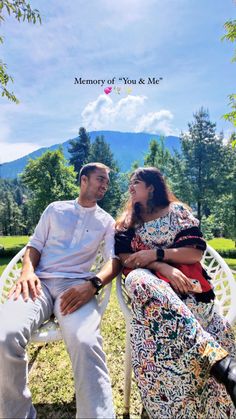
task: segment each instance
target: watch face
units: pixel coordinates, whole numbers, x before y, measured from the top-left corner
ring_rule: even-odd
[[[90,280],[98,290],[99,289],[102,287],[102,282],[98,277],[94,277],[90,279]]]

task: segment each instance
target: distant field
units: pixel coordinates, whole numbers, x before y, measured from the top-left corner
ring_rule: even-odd
[[[29,238],[29,236],[0,236],[0,245],[2,245],[5,249],[9,249],[13,247],[23,247],[28,242]]]
[[[230,239],[220,238],[215,238],[213,239],[208,241],[208,244],[214,248],[216,250],[222,250],[231,249],[235,249],[235,245],[234,241]]]

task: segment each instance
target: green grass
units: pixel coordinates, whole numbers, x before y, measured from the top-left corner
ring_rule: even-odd
[[[213,239],[208,241],[208,244],[214,248],[216,250],[222,250],[235,249],[235,245],[234,241],[230,239],[220,238],[215,238]]]
[[[0,245],[1,245],[6,249],[8,249],[16,247],[24,247],[29,240],[29,237],[27,236],[0,236]]]

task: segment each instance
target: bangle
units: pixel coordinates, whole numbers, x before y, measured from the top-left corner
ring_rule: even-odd
[[[156,250],[156,261],[163,261],[164,257],[165,257],[165,253],[164,249],[158,248]]]

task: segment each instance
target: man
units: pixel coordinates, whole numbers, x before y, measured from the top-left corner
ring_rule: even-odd
[[[77,413],[77,418],[114,418],[111,387],[102,347],[99,327],[100,319],[95,294],[116,276],[120,268],[119,260],[115,259],[113,246],[114,224],[113,218],[96,204],[103,197],[109,186],[109,168],[101,163],[89,163],[82,168],[80,174],[80,195],[75,201],[60,201],[50,204],[43,213],[27,248],[24,258],[21,276],[10,292],[8,301],[0,307],[0,418],[36,418],[36,411],[32,404],[30,391],[27,386],[27,369],[25,349],[33,331],[35,330],[54,313],[58,319],[64,340],[71,359],[75,382]],[[99,245],[104,240],[105,257],[110,259],[96,277],[90,271],[94,263]]]

